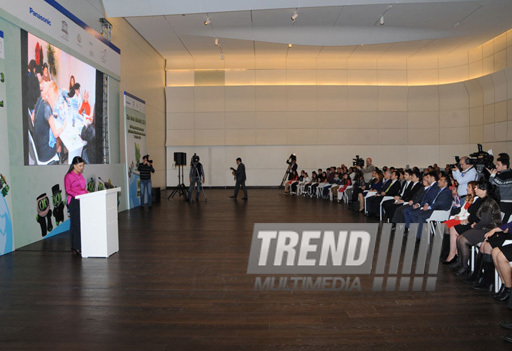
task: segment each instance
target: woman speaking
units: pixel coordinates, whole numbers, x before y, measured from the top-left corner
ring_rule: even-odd
[[[76,198],[76,196],[87,193],[86,186],[86,180],[82,175],[84,168],[84,161],[80,156],[75,156],[73,159],[69,169],[64,179],[65,190],[67,195],[67,203],[69,208],[70,218],[71,246],[73,254],[77,255],[81,255],[81,244],[80,209],[80,202]]]

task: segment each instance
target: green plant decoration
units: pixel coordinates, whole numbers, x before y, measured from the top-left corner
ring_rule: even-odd
[[[50,72],[53,76],[57,76],[56,62],[55,55],[55,51],[52,45],[48,44],[47,51],[48,61]]]

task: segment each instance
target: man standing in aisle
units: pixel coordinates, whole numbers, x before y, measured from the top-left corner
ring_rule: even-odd
[[[231,169],[236,181],[234,194],[229,197],[237,199],[237,195],[240,187],[241,186],[244,193],[244,197],[241,199],[246,200],[248,199],[247,190],[245,185],[246,177],[245,166],[242,162],[241,158],[237,158],[236,161],[238,166],[236,170],[232,167]]]
[[[149,155],[145,155],[143,158],[143,162],[138,164],[138,169],[140,176],[140,188],[141,192],[140,197],[141,209],[145,209],[144,208],[145,203],[147,203],[149,209],[152,209],[152,202],[151,191],[152,187],[151,178],[151,173],[154,173],[155,171],[152,164],[153,160],[149,160]]]
[[[467,186],[470,181],[478,180],[478,176],[475,168],[471,164],[467,164],[466,161],[469,158],[466,156],[459,158],[459,166],[454,166],[452,169],[453,178],[458,182],[458,187],[457,189],[458,195],[461,201],[461,206],[463,206],[465,199],[467,195]]]

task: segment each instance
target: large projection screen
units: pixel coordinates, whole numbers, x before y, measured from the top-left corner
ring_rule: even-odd
[[[80,156],[88,163],[103,163],[102,132],[102,73],[71,55],[26,31],[21,29],[22,101],[24,136],[24,153],[25,165],[41,165],[70,164],[74,156]]]

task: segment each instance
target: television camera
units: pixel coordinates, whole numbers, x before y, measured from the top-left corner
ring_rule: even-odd
[[[364,159],[360,158],[357,154],[355,158],[353,158],[353,166],[360,166],[358,167],[362,168],[364,167],[364,163],[365,163]]]

